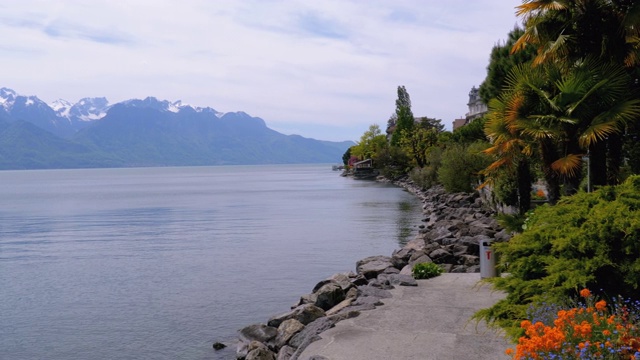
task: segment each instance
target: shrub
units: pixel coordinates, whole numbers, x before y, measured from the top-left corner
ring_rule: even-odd
[[[537,208],[526,221],[523,232],[515,236],[508,242],[495,244],[501,270],[510,274],[506,277],[490,279],[498,289],[506,291],[508,295],[493,306],[477,313],[475,317],[497,322],[503,326],[515,328],[525,316],[528,306],[533,303],[556,302],[576,295],[577,289],[584,287],[595,289],[602,293],[619,295],[636,300],[640,297],[640,189],[640,175],[628,178],[623,185],[604,187],[594,193],[581,193],[562,199],[554,206],[545,205]]]
[[[418,263],[413,266],[412,272],[415,279],[427,279],[432,278],[438,276],[444,272],[443,268],[438,265],[434,263]]]
[[[480,181],[480,171],[486,168],[491,162],[491,157],[481,152],[488,147],[488,143],[484,142],[477,142],[468,146],[464,146],[459,144],[450,144],[442,155],[442,160],[441,165],[438,171],[438,178],[445,188],[446,192],[471,192]]]

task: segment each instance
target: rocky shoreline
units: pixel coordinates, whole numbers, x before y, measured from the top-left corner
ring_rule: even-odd
[[[382,300],[392,296],[388,290],[398,286],[418,286],[411,274],[413,264],[431,262],[438,264],[448,272],[479,272],[479,242],[484,241],[507,241],[511,236],[501,228],[494,217],[495,211],[485,204],[478,193],[468,194],[462,193],[448,194],[439,186],[423,191],[407,178],[392,182],[420,198],[423,204],[423,218],[417,236],[402,248],[396,250],[389,256],[371,256],[356,262],[356,272],[339,273],[319,282],[310,293],[302,296],[289,312],[274,316],[264,324],[253,324],[240,330],[236,358],[248,360],[296,360],[308,345],[319,338],[319,334],[332,327],[339,321],[359,315],[361,311],[371,310],[383,304]],[[314,356],[314,360],[325,359]]]

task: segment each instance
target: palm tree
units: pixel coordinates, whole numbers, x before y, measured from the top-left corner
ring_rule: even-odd
[[[553,63],[532,67],[525,64],[513,68],[507,79],[508,84],[498,100],[492,103],[485,132],[494,142],[491,152],[498,154],[498,159],[488,170],[507,164],[514,164],[519,156],[529,157],[535,154],[539,158],[548,188],[548,197],[552,204],[559,199],[561,183],[565,186],[565,193],[570,194],[576,192],[582,177],[582,158],[588,150],[594,159],[602,152],[601,143],[610,137],[621,132],[625,123],[640,116],[640,99],[634,99],[628,91],[630,79],[624,68],[613,63],[602,63],[592,59],[575,62],[570,68]]]
[[[520,99],[512,94],[502,93],[499,97],[490,100],[488,113],[484,128],[486,136],[491,140],[492,146],[484,152],[495,157],[495,161],[482,172],[486,179],[485,184],[495,183],[495,179],[506,174],[515,173],[517,185],[517,200],[518,210],[521,215],[529,210],[531,202],[531,176],[529,159],[533,154],[532,143],[531,139],[526,139],[520,131],[513,125],[517,119],[517,114],[508,110],[517,107],[517,103]]]
[[[522,5],[517,7],[517,14],[523,18],[525,25],[525,31],[513,46],[512,51],[516,52],[529,47],[535,48],[537,54],[533,64],[537,65],[554,63],[558,66],[571,67],[576,62],[586,57],[593,57],[606,62],[613,62],[625,67],[629,73],[637,80],[629,85],[630,91],[638,88],[640,74],[638,66],[640,62],[640,0],[524,0]],[[623,157],[622,146],[622,133],[628,133],[637,127],[631,127],[626,131],[613,133],[604,142],[600,141],[597,145],[598,149],[590,159],[595,168],[593,182],[598,185],[613,184],[619,182],[619,172]]]
[[[638,25],[640,24],[640,2],[635,0],[524,0],[522,5],[517,7],[516,14],[524,19],[525,31],[512,48],[514,52],[531,45],[538,51],[534,65],[558,61],[568,63],[587,56],[595,57],[599,59],[633,66],[639,63],[638,51],[640,42]]]

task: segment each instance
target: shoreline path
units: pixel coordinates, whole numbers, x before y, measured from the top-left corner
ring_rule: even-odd
[[[472,315],[479,309],[490,307],[505,296],[503,292],[495,291],[490,284],[480,282],[480,273],[445,273],[437,277],[425,280],[418,280],[418,287],[397,287],[391,291],[394,297],[383,300],[384,305],[372,310],[364,311],[357,317],[341,321],[334,327],[320,334],[321,339],[310,344],[302,353],[299,359],[306,360],[317,359],[342,360],[444,360],[459,359],[492,360],[511,359],[505,353],[506,348],[513,347],[500,330],[486,327],[486,323],[471,319]]]

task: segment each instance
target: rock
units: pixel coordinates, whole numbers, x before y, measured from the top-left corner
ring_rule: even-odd
[[[269,326],[262,324],[254,324],[246,327],[240,330],[240,337],[248,342],[255,341],[262,343],[266,343],[273,339],[277,334],[277,330],[275,327]]]
[[[341,286],[334,282],[329,282],[317,290],[316,294],[316,300],[315,305],[320,308],[326,311],[330,309],[345,299],[345,295],[344,291]]]
[[[448,238],[453,236],[452,232],[448,230],[447,226],[442,226],[444,227],[438,227],[432,230],[426,234],[426,239],[429,239],[429,241],[436,242],[445,238]]]
[[[361,296],[363,297],[359,297],[353,301],[351,305],[354,307],[365,305],[370,306],[368,305],[373,305],[373,307],[383,305],[382,301],[381,303],[381,298],[376,296]]]
[[[463,265],[454,265],[450,271],[452,273],[466,273],[467,271],[467,267]]]
[[[320,288],[329,283],[334,282],[330,279],[326,279],[317,283],[314,287],[312,291],[312,293],[316,293]]]
[[[397,268],[395,267],[391,267],[384,270],[383,274],[397,274],[401,271]]]
[[[272,317],[268,322],[267,325],[273,327],[277,327],[284,321],[290,319],[295,319],[305,325],[321,317],[325,316],[324,310],[312,304],[306,304],[299,306],[289,312]]]
[[[479,255],[479,241],[477,238],[469,236],[465,236],[460,238],[458,242],[458,244],[469,247],[468,248],[468,253],[472,255]]]
[[[418,285],[415,279],[410,275],[409,275],[394,274],[390,276],[390,282],[392,285],[409,286],[418,286]]]
[[[386,274],[380,274],[377,279],[373,279],[369,282],[368,286],[375,287],[380,289],[389,290],[394,288],[387,280],[384,276],[382,279],[379,277]]]
[[[472,265],[474,266],[469,266],[467,269],[467,273],[479,273],[480,271],[480,266],[478,265]]]
[[[273,327],[262,324],[253,324],[244,328],[239,331],[239,340],[236,352],[238,358],[245,358],[250,351],[251,344],[255,342],[257,343],[264,344],[268,343],[276,337],[277,333],[277,329]]]
[[[277,330],[277,335],[275,340],[275,344],[277,348],[281,348],[286,345],[293,336],[304,328],[304,325],[296,319],[290,319],[283,321],[280,325]]]
[[[362,275],[368,279],[374,278],[381,273],[386,269],[390,267],[394,267],[390,257],[386,256],[372,256],[358,261],[356,265],[357,273]]]
[[[410,265],[406,265],[400,272],[401,275],[407,275],[412,276],[412,267]]]
[[[245,360],[276,360],[276,354],[272,352],[272,351],[265,347],[266,348],[259,348],[249,352],[245,358]]]
[[[330,279],[339,285],[346,292],[355,286],[352,282],[352,278],[347,274],[342,273],[338,273],[331,276]],[[355,277],[357,275],[355,274],[351,274]]]
[[[459,256],[459,260],[461,261],[461,265],[469,266],[478,265],[479,265],[480,261],[478,256],[465,254]]]
[[[424,263],[429,263],[434,261],[429,257],[430,256],[424,255],[410,262],[409,265],[412,269],[415,264]]]
[[[512,236],[512,234],[505,229],[503,229],[495,234],[494,237],[496,240],[497,241],[504,242],[510,240]]]
[[[225,344],[219,342],[215,342],[214,344],[213,342],[213,349],[217,351],[223,349],[227,347]]]
[[[292,305],[292,309],[297,307],[301,305],[308,304],[315,304],[317,298],[316,294],[304,294],[306,295],[302,295],[297,303],[293,306]]]
[[[392,294],[387,290],[385,290],[377,288],[370,286],[366,285],[368,286],[362,286],[358,288],[359,295],[358,300],[362,297],[368,297],[370,296],[380,298],[378,299],[391,298]]]
[[[295,349],[289,346],[285,345],[278,352],[276,360],[290,360],[295,351]]]
[[[347,291],[346,296],[345,294],[346,299],[354,299],[358,296],[358,292],[357,287],[352,287]]]
[[[367,285],[368,281],[363,275],[359,274],[358,274],[354,277],[350,277],[351,281],[351,283],[355,286]]]
[[[464,255],[467,255],[469,251],[469,247],[464,245],[459,244],[455,244],[452,249],[453,255],[457,257]]]
[[[359,315],[357,312],[346,312],[341,314],[320,318],[307,325],[304,329],[292,337],[293,338],[289,341],[289,345],[297,349],[291,359],[296,359],[310,343],[319,339],[318,334],[334,326],[339,321]]]
[[[439,264],[443,269],[446,272],[451,272],[452,269],[454,265],[452,264]]]
[[[432,259],[434,263],[440,264],[445,263],[450,263],[454,261],[454,258],[452,254],[444,249],[440,248],[442,249],[437,249],[431,252],[428,256]]]
[[[330,317],[322,317],[311,323],[300,332],[293,336],[289,343],[293,347],[297,349],[295,353],[301,352],[300,349],[305,347],[312,342],[319,339],[318,334],[327,329],[332,328],[337,321]]]
[[[351,298],[347,298],[332,308],[327,311],[326,314],[328,316],[334,315],[338,313],[344,309],[345,308],[349,306],[354,302],[355,298],[355,297]]]

